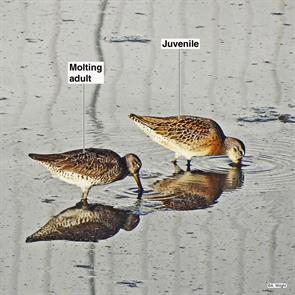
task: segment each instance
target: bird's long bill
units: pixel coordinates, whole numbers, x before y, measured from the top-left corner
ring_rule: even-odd
[[[134,177],[134,178],[138,187],[138,198],[142,198],[141,197],[143,193],[143,187],[141,183],[140,178],[138,173],[134,174],[131,175]]]

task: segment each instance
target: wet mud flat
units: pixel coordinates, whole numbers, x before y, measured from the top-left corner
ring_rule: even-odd
[[[1,137],[1,251],[0,255],[1,267],[0,286],[1,294],[261,294],[294,294],[294,221],[295,107],[294,2],[286,1],[242,1],[174,2],[168,5],[166,1],[44,1],[4,1],[1,13],[3,36],[0,41],[2,54],[0,95]],[[109,185],[92,189],[87,203],[80,203],[80,189],[54,179],[26,155],[31,152],[52,153],[81,148],[81,87],[66,84],[68,60],[91,60],[104,61],[106,65],[105,84],[86,87],[86,146],[112,149],[122,155],[131,152],[139,155],[143,163],[141,178],[146,191],[141,202],[136,199],[136,188],[131,177]],[[237,170],[229,166],[226,158],[209,158],[193,159],[191,172],[185,172],[185,161],[180,160],[178,169],[169,162],[173,154],[145,137],[128,118],[129,113],[162,116],[178,114],[178,75],[177,52],[160,51],[160,39],[169,37],[200,38],[201,49],[196,52],[183,51],[182,72],[183,113],[212,118],[220,124],[227,135],[239,137],[246,143],[246,155],[243,168]],[[278,290],[268,288],[268,283],[287,283],[287,288]],[[32,234],[43,228],[41,241],[33,242]]]

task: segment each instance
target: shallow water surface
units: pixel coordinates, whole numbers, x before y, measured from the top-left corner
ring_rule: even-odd
[[[1,138],[1,211],[0,294],[205,294],[294,294],[294,242],[295,144],[294,129],[295,105],[294,2],[290,0],[236,1],[108,1],[104,0],[80,1],[4,1],[1,16],[3,30],[0,49],[2,54],[0,96]],[[143,164],[140,174],[145,191],[142,201],[137,200],[136,186],[132,177],[109,185],[94,188],[90,191],[88,203],[80,203],[80,189],[51,178],[47,171],[27,156],[29,152],[50,153],[82,148],[81,86],[67,86],[67,63],[71,60],[91,60],[104,61],[106,66],[105,85],[86,85],[86,146],[111,149],[122,155],[132,152],[140,156]],[[191,171],[187,173],[184,159],[178,162],[178,168],[169,163],[173,154],[150,140],[128,118],[129,113],[164,116],[178,114],[178,51],[160,49],[160,38],[201,38],[201,49],[182,52],[182,113],[212,118],[220,124],[227,135],[240,138],[246,144],[246,156],[241,169],[231,167],[226,157],[193,158]],[[150,42],[110,42],[127,36],[140,36]],[[278,290],[268,288],[267,283],[287,283],[287,288]],[[39,235],[30,236],[41,228]]]

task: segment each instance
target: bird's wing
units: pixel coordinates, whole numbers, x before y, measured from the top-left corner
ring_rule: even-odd
[[[30,154],[30,157],[34,159],[54,167],[59,170],[73,172],[87,176],[92,177],[99,177],[99,175],[103,175],[109,171],[118,167],[121,160],[120,156],[110,150],[106,150],[86,149],[83,154],[83,150],[78,150],[66,152],[61,154],[39,155],[34,154]]]
[[[148,128],[152,129],[155,133],[161,136],[176,140],[184,140],[187,142],[199,141],[200,142],[204,141],[204,143],[207,139],[214,140],[220,138],[223,140],[225,136],[220,126],[214,121],[210,119],[190,116],[158,117],[140,116],[132,114],[131,113],[130,118],[139,124],[141,124]]]

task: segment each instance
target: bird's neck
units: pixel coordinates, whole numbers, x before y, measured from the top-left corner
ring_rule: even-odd
[[[232,138],[230,137],[225,137],[223,145],[223,154],[226,155],[228,150],[230,149],[232,142]]]
[[[122,171],[124,171],[124,175],[122,176],[123,178],[130,174],[128,167],[127,162],[125,157],[123,157],[121,158],[122,164],[122,169],[123,167]]]

